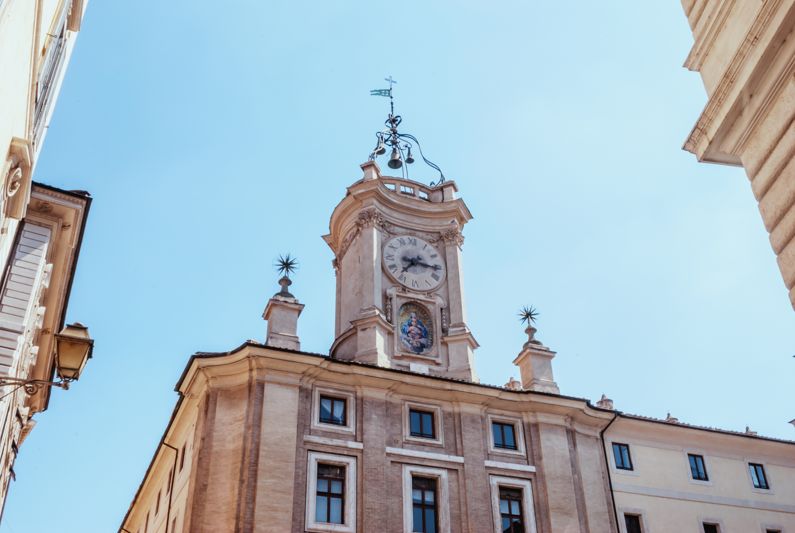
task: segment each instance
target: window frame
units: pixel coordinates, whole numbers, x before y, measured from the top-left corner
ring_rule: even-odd
[[[356,533],[356,522],[357,502],[356,498],[358,481],[356,468],[357,458],[353,456],[342,455],[319,452],[309,451],[307,455],[307,465],[305,531],[315,532]],[[318,464],[327,464],[345,467],[345,478],[343,486],[343,524],[316,522],[316,493]]]
[[[439,488],[438,479],[419,475],[412,475],[411,481],[412,485],[412,532],[416,531],[416,524],[414,524],[414,517],[417,505],[421,506],[420,507],[423,525],[423,531],[425,531],[426,513],[427,509],[432,509],[434,517],[433,520],[433,527],[434,531],[439,529]],[[421,487],[419,489],[417,486],[419,480],[433,485],[433,489]],[[419,505],[414,498],[414,491],[420,490],[422,497]],[[433,502],[430,504],[426,503],[425,496],[426,492],[433,494]]]
[[[638,520],[639,527],[641,533],[645,532],[643,517],[641,513],[630,511],[624,511],[620,514],[624,519],[620,525],[620,531],[623,533],[629,533],[626,523],[627,516],[636,517]]]
[[[499,504],[500,500],[500,488],[517,489],[522,491],[522,509],[525,531],[527,533],[537,533],[537,529],[535,513],[533,489],[531,480],[526,478],[517,478],[494,475],[489,475],[489,481],[490,487],[494,530],[498,532],[502,531],[501,526],[501,516]]]
[[[437,405],[409,401],[405,401],[403,408],[403,433],[404,441],[415,443],[428,445],[443,446],[444,442],[443,431],[443,415],[441,406]],[[411,434],[411,427],[410,412],[414,410],[433,414],[433,421],[435,437],[431,438],[425,437],[415,436]]]
[[[632,455],[630,446],[628,443],[616,442],[611,442],[611,456],[613,465],[615,470],[623,472],[635,472],[635,463],[632,458]],[[620,446],[626,447],[627,453],[627,457],[629,461],[629,467],[619,466],[616,460],[616,455],[615,450],[617,446],[622,447]],[[622,458],[622,464],[623,462],[623,456]]]
[[[404,464],[402,473],[403,489],[403,533],[413,533],[413,505],[412,484],[414,476],[419,477],[435,479],[437,486],[436,502],[437,506],[438,533],[451,533],[450,518],[448,473],[446,469],[425,467],[416,465]]]
[[[347,423],[348,399],[345,397],[336,396],[320,393],[319,398],[318,423],[344,427],[348,425]],[[323,401],[327,401],[331,403],[331,419],[323,419]],[[334,412],[336,407],[340,402],[342,405],[342,413],[340,422],[335,421]]]
[[[703,454],[692,452],[686,452],[687,458],[688,467],[690,474],[690,480],[694,482],[703,483],[707,484],[711,481],[710,479],[705,457]],[[699,477],[695,477],[693,469],[693,465],[690,458],[700,459],[702,469],[704,474],[703,478]]]
[[[755,492],[759,492],[765,494],[772,493],[770,480],[769,475],[765,468],[763,463],[759,463],[747,461],[747,468],[746,470],[750,479],[752,488]],[[756,485],[754,481],[754,476],[751,472],[753,467],[758,467],[761,469],[763,477],[764,477],[765,485],[764,487]],[[758,472],[757,477],[758,479]]]
[[[513,456],[526,456],[526,451],[524,435],[524,424],[521,418],[495,414],[489,414],[487,417],[488,426],[487,430],[488,434],[489,453]],[[517,448],[515,449],[497,447],[494,441],[493,428],[493,423],[508,424],[512,424],[514,431],[514,437]]]
[[[315,386],[312,391],[311,428],[314,430],[327,431],[350,434],[355,434],[356,426],[356,396],[354,392],[348,390],[319,386]],[[323,422],[320,421],[320,400],[321,396],[344,400],[345,402],[345,425]]]

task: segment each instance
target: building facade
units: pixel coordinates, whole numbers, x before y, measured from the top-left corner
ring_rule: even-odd
[[[4,154],[0,167],[0,298],[0,470],[0,506],[4,507],[9,481],[15,477],[13,466],[20,445],[34,425],[33,415],[47,408],[51,389],[42,383],[53,380],[56,366],[56,335],[64,328],[66,307],[91,199],[85,191],[67,191],[34,182],[32,178],[85,8],[82,0],[0,0],[0,71],[3,75],[0,85],[0,146]],[[36,385],[23,386],[22,382],[32,380]]]
[[[535,327],[527,327],[528,338],[515,360],[522,378],[500,387],[480,384],[474,370],[475,339],[467,324],[462,279],[463,228],[472,216],[449,180],[430,187],[406,179],[382,175],[375,161],[369,161],[333,212],[326,241],[333,251],[337,282],[335,339],[328,355],[301,352],[297,325],[303,306],[289,291],[289,277],[281,278],[282,289],[269,300],[263,315],[268,323],[265,343],[250,341],[227,353],[199,353],[191,358],[176,388],[180,398],[147,472],[119,529],[124,533],[231,532],[440,532],[628,533],[673,531],[665,514],[690,504],[678,480],[668,474],[663,451],[677,446],[703,453],[713,476],[716,493],[693,501],[707,521],[719,518],[722,532],[749,532],[724,512],[721,497],[734,501],[748,519],[794,531],[795,512],[785,500],[793,496],[792,444],[622,415],[607,398],[594,405],[584,399],[561,395],[551,370],[555,353],[535,338]],[[737,465],[746,456],[775,476],[776,496],[751,500],[735,479],[724,486],[721,451],[733,454]],[[625,444],[638,464],[629,482],[616,469],[613,443]],[[694,522],[682,531],[698,531],[713,524]],[[647,448],[652,457],[660,450],[661,463],[645,458]]]
[[[795,115],[795,82],[795,44],[790,36],[795,27],[795,2],[774,0],[747,2],[728,0],[681,0],[694,36],[694,44],[685,62],[685,68],[700,72],[709,100],[683,147],[702,161],[744,167],[748,177],[781,271],[791,302],[795,307],[795,166],[792,155],[795,150],[795,129],[791,126]]]

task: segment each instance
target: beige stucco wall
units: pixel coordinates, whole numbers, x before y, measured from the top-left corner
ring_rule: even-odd
[[[641,514],[645,532],[670,531],[698,531],[704,521],[721,524],[721,533],[735,533],[764,532],[764,527],[789,531],[795,529],[795,444],[695,429],[677,424],[663,424],[641,420],[619,418],[605,433],[605,443],[617,509],[623,521],[623,513]],[[612,442],[629,444],[633,466],[631,471],[616,469],[612,453]],[[754,489],[748,469],[748,462],[763,464],[770,490]],[[708,478],[706,482],[692,479],[687,453],[703,455]]]

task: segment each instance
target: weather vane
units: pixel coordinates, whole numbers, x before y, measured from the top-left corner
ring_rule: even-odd
[[[385,154],[388,146],[392,148],[388,164],[390,169],[402,169],[404,179],[408,177],[408,168],[402,163],[412,164],[415,160],[411,151],[415,145],[425,163],[432,168],[439,172],[440,177],[437,182],[431,182],[431,187],[445,182],[445,177],[439,166],[427,159],[423,153],[419,141],[411,134],[398,132],[398,126],[402,121],[401,116],[395,114],[394,108],[393,87],[397,82],[390,76],[384,80],[389,84],[389,89],[377,89],[369,91],[372,96],[390,97],[390,112],[385,123],[386,128],[376,134],[378,143],[368,158],[373,161],[379,156]]]

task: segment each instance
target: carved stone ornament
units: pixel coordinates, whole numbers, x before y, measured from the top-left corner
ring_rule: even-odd
[[[455,227],[455,229],[446,230],[442,232],[438,240],[447,244],[454,244],[460,248],[464,242],[464,238],[459,229]]]
[[[391,324],[393,323],[392,317],[393,313],[392,304],[393,300],[392,297],[387,295],[385,298],[385,310],[384,308],[386,320]]]
[[[359,213],[353,229],[347,234],[343,240],[337,255],[336,259],[339,264],[350,246],[364,228],[376,227],[382,230],[386,229],[387,223],[381,213],[374,209],[366,209]]]
[[[25,216],[31,188],[31,157],[32,151],[30,143],[26,140],[14,137],[12,140],[8,151],[3,179],[3,214],[10,218],[21,219]]]

